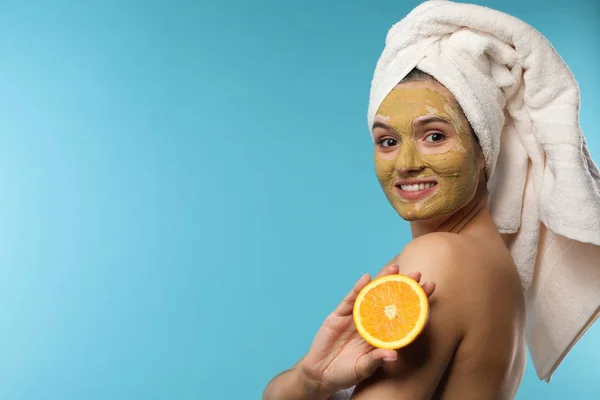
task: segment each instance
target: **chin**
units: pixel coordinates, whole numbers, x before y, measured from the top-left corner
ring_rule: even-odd
[[[404,220],[410,222],[418,220],[417,216],[416,215],[412,215],[402,214],[399,213],[400,217]]]
[[[427,220],[441,216],[443,214],[436,214],[420,212],[415,210],[396,210],[399,216],[404,220],[410,222]]]
[[[399,216],[404,220],[410,222],[425,219],[429,219],[421,217],[418,212],[412,211],[400,211],[396,210]]]

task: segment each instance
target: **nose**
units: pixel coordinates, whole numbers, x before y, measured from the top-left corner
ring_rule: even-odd
[[[397,155],[396,160],[395,167],[398,173],[403,176],[410,176],[422,171],[425,167],[424,162],[416,148],[412,142],[404,142],[401,146]]]

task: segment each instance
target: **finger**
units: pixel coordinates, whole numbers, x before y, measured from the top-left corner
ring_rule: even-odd
[[[411,272],[407,274],[405,274],[409,277],[415,280],[415,281],[420,282],[421,278],[422,278],[422,274],[419,272]]]
[[[399,273],[399,266],[396,264],[392,264],[386,266],[379,271],[379,272],[375,277],[375,278],[379,278],[380,277]]]
[[[352,314],[355,301],[357,297],[359,292],[370,282],[370,274],[365,274],[359,279],[353,288],[350,292],[337,307],[333,313],[339,316],[346,316]]]
[[[422,287],[428,297],[429,297],[434,293],[436,286],[436,285],[434,282],[427,282],[423,284]]]
[[[421,285],[427,296],[430,297],[433,293],[435,290],[435,286],[436,286],[434,282],[427,282]],[[420,282],[422,275],[420,272],[411,272],[406,275],[418,282]]]
[[[369,377],[382,365],[387,362],[392,362],[397,360],[397,353],[395,350],[383,349],[375,349],[370,352],[362,355],[356,360],[355,367],[355,371],[358,379],[363,380]]]

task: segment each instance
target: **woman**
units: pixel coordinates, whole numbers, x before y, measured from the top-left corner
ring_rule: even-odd
[[[409,243],[391,265],[382,270],[382,274],[401,273],[435,282],[438,288],[431,305],[431,317],[422,335],[407,348],[398,352],[369,347],[356,332],[352,319],[352,305],[357,293],[369,280],[363,276],[353,290],[328,319],[317,334],[310,350],[297,366],[272,381],[265,392],[265,399],[328,399],[337,391],[348,388],[362,381],[355,391],[353,398],[430,398],[443,395],[449,398],[492,398],[497,393],[504,393],[506,398],[512,398],[522,377],[525,363],[524,332],[524,300],[518,273],[507,249],[492,220],[488,209],[484,159],[476,139],[454,96],[431,76],[415,70],[390,92],[379,108],[374,125],[376,173],[387,198],[402,218],[410,221],[414,240]],[[432,294],[433,284],[424,284],[427,293]],[[432,187],[414,190],[412,184]],[[382,365],[376,376],[370,376]],[[492,352],[488,343],[494,343]]]
[[[266,387],[264,399],[322,399],[333,398],[376,399],[486,398],[513,399],[523,376],[527,339],[539,377],[547,380],[584,331],[594,322],[600,299],[598,263],[600,239],[600,174],[590,158],[577,121],[578,90],[571,73],[541,34],[518,19],[484,7],[434,0],[420,5],[390,30],[373,79],[369,111],[369,125],[375,144],[375,171],[388,200],[402,218],[409,221],[414,238],[381,274],[401,273],[436,283],[429,322],[420,338],[400,352],[371,348],[357,335],[350,314],[356,294],[369,280],[364,276],[318,332],[308,353],[291,370],[279,375]],[[584,218],[569,208],[560,213],[561,203],[572,202],[576,210],[586,209]],[[583,251],[592,257],[588,262],[580,257],[574,265],[572,258]],[[577,301],[559,302],[565,292]],[[423,285],[429,296],[433,293],[433,284]],[[526,303],[532,318],[525,318]],[[575,268],[582,279],[572,278]],[[558,311],[558,317],[545,310]]]

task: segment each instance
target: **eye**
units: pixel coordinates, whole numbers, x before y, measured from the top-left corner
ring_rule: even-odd
[[[446,136],[442,133],[438,132],[434,132],[426,136],[425,141],[433,143],[436,143],[444,140]]]
[[[378,141],[378,144],[383,147],[386,148],[393,147],[397,145],[398,143],[396,139],[391,138],[387,137],[388,138],[383,138]]]

